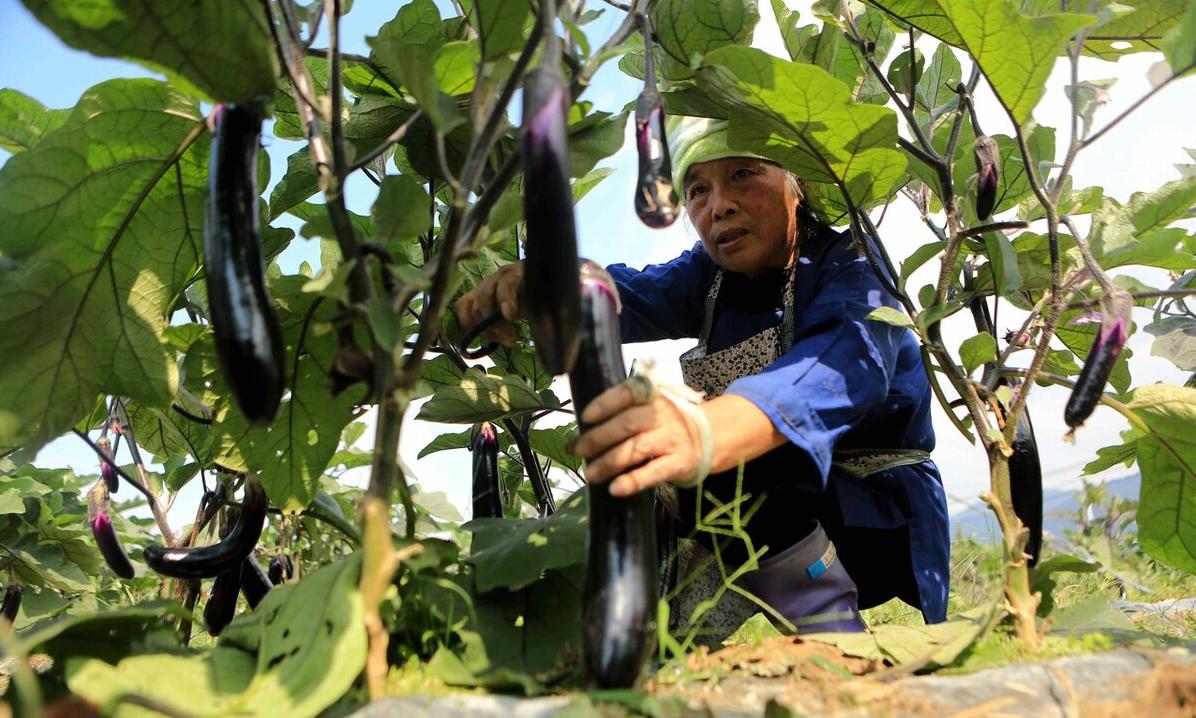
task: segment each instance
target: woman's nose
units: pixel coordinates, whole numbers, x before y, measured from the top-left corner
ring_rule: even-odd
[[[734,215],[738,210],[737,205],[731,197],[726,193],[713,190],[710,205],[711,206],[714,220],[722,220]]]

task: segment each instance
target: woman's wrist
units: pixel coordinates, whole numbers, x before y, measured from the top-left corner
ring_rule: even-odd
[[[740,464],[756,458],[786,443],[786,438],[776,428],[769,417],[757,406],[749,400],[737,395],[727,394],[703,403],[699,408],[708,420],[714,440],[709,473],[716,473],[736,469]]]

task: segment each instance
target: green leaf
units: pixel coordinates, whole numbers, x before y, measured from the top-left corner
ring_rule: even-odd
[[[1137,454],[1142,476],[1138,513],[1139,539],[1145,553],[1190,573],[1196,573],[1196,442],[1191,428],[1196,425],[1196,389],[1160,384],[1137,387],[1129,407],[1138,418],[1146,424],[1148,432],[1138,439]]]
[[[1164,56],[1168,64],[1176,75],[1182,75],[1190,73],[1196,66],[1196,6],[1188,2],[1188,8],[1178,23],[1164,36],[1161,44]]]
[[[964,366],[966,373],[970,375],[976,368],[987,362],[994,361],[997,356],[997,346],[996,341],[990,333],[984,332],[975,335],[965,340],[960,346],[959,354]]]
[[[261,4],[250,0],[166,4],[152,0],[91,0],[82,3],[69,0],[23,0],[28,9],[69,46],[103,57],[119,57],[133,60],[178,79],[185,88],[197,90],[215,101],[243,102],[273,95],[277,66],[271,32]]]
[[[904,311],[894,308],[886,306],[882,306],[871,311],[867,316],[868,319],[884,322],[895,326],[914,329],[915,325],[908,315]]]
[[[284,213],[300,204],[319,191],[317,174],[308,147],[304,148],[288,156],[286,172],[271,192],[269,207],[269,220],[272,221]]]
[[[797,60],[806,54],[805,48],[819,34],[818,27],[814,24],[798,27],[799,13],[788,8],[784,0],[770,0],[784,44],[791,60]]]
[[[421,183],[405,175],[390,175],[384,178],[371,213],[377,237],[388,240],[398,237],[413,237],[428,232],[431,227],[430,200],[428,193]]]
[[[0,170],[0,254],[6,259],[0,273],[0,432],[0,449],[20,445],[32,451],[70,427],[78,417],[91,409],[99,393],[119,395],[167,406],[176,392],[177,367],[162,338],[167,311],[199,266],[208,146],[203,121],[193,102],[166,84],[155,80],[112,80],[89,89],[63,127],[47,134],[35,148],[13,156]]]
[[[15,154],[33,147],[45,135],[61,126],[70,114],[69,110],[57,110],[47,109],[37,100],[15,90],[5,88],[0,90],[0,148]]]
[[[962,307],[961,303],[957,301],[950,301],[939,304],[932,304],[921,312],[915,318],[915,325],[924,333],[927,328],[951,315]]]
[[[1056,330],[1056,337],[1083,362],[1088,356],[1100,326],[1099,322],[1077,323],[1076,321],[1082,314],[1081,310],[1071,310],[1063,312]],[[1109,377],[1109,384],[1119,392],[1127,391],[1132,383],[1128,365],[1129,360],[1133,355],[1132,349],[1127,345],[1122,350]]]
[[[484,594],[498,588],[519,589],[536,582],[545,571],[581,564],[584,560],[585,545],[588,528],[588,510],[584,488],[572,495],[562,503],[558,511],[544,519],[479,518],[464,524],[463,528],[473,534],[471,555],[467,560],[474,568],[474,577],[477,591]]]
[[[154,699],[178,712],[202,718],[233,715],[264,718],[276,716],[313,717],[344,696],[364,667],[367,641],[361,599],[355,587],[361,564],[355,556],[321,568],[298,583],[272,589],[253,612],[242,613],[225,631],[214,649],[201,655],[149,654],[127,658],[114,665],[95,659],[67,661],[67,682],[71,692],[98,704],[107,705],[123,693],[134,693]],[[146,715],[143,710],[123,703],[112,715],[121,718]]]
[[[1021,14],[1015,4],[1006,0],[939,0],[939,4],[989,81],[1000,102],[1009,110],[1016,122],[1023,123],[1027,121],[1045,90],[1045,83],[1065,42],[1081,28],[1092,23],[1094,18],[1078,14],[1060,13],[1027,17]]]
[[[484,52],[483,59],[489,61],[501,56],[519,51],[524,43],[524,27],[531,15],[530,5],[522,0],[475,0],[474,4],[475,12],[470,15],[470,21],[478,30],[481,45]]]
[[[468,94],[473,91],[476,77],[476,67],[480,59],[480,48],[476,42],[468,41],[452,41],[444,44],[436,53],[434,63],[435,78],[440,91],[450,96],[459,96]]]
[[[959,62],[951,48],[945,44],[938,44],[930,62],[918,79],[913,110],[917,121],[926,130],[933,131],[943,119],[949,118],[950,114],[958,105],[958,95],[954,90],[961,80],[961,68]]]
[[[1124,207],[1113,199],[1106,197],[1100,209],[1093,213],[1093,222],[1088,238],[1089,247],[1105,269],[1130,264],[1142,264],[1169,269],[1183,270],[1196,267],[1196,263],[1190,252],[1184,252],[1177,248],[1186,240],[1186,233],[1178,228],[1168,227],[1171,223],[1186,217],[1192,206],[1196,204],[1196,177],[1187,177],[1164,184],[1156,191],[1135,193]]]
[[[1166,358],[1183,371],[1196,371],[1196,319],[1189,316],[1171,316],[1162,318],[1146,326],[1146,331],[1155,336],[1151,351],[1151,355]]]
[[[1088,562],[1071,555],[1061,554],[1050,557],[1030,569],[1030,590],[1035,593],[1040,593],[1042,597],[1037,610],[1037,616],[1044,618],[1051,614],[1055,606],[1055,600],[1054,591],[1058,584],[1056,573],[1093,573],[1101,568],[1100,564]]]
[[[173,411],[166,411],[137,402],[130,402],[127,406],[127,414],[140,447],[159,458],[174,454],[189,455],[206,465],[211,457],[211,431],[209,427],[192,421]]]
[[[951,45],[963,47],[963,40],[946,13],[939,0],[862,0],[867,4],[882,10],[903,25],[910,25]]]
[[[938,255],[946,246],[948,242],[942,241],[936,241],[921,246],[912,253],[901,264],[900,278],[903,286],[910,275],[928,261]]]
[[[816,633],[803,638],[836,645],[847,654],[887,661],[895,665],[926,660],[926,667],[940,667],[952,664],[985,630],[989,609],[982,607],[961,614],[958,618],[942,623],[924,626],[883,624],[872,627],[869,633]]]
[[[106,607],[101,611],[87,611],[73,612],[34,625],[20,636],[22,653],[45,652],[56,657],[95,658],[112,664],[146,645],[148,635],[153,634],[168,644],[177,642],[174,630],[169,628],[169,621],[190,616],[179,604],[169,601],[156,600],[127,606]]]
[[[451,99],[441,93],[435,63],[437,55],[444,42],[439,12],[432,0],[414,0],[401,8],[393,20],[383,25],[376,36],[365,38],[372,49],[371,57],[390,76],[399,78],[403,85],[419,102],[420,106],[438,129],[445,133],[462,121]]]
[[[1160,46],[1167,47],[1165,37],[1177,24],[1189,4],[1181,0],[1099,0],[1097,4],[1098,12],[1116,5],[1131,7],[1133,12],[1119,14],[1093,29],[1084,44],[1084,53],[1110,61],[1115,61],[1125,54],[1159,51]]]
[[[582,177],[593,170],[596,164],[603,159],[612,155],[622,147],[624,141],[628,115],[627,111],[616,114],[601,112],[593,113],[581,121],[569,127],[569,156],[571,177]]]
[[[769,618],[762,613],[756,613],[748,619],[728,637],[723,641],[723,645],[732,645],[741,644],[758,645],[766,638],[777,637],[782,635]]]
[[[468,429],[461,432],[453,433],[447,433],[439,435],[421,449],[416,457],[421,459],[429,455],[440,451],[462,449],[468,449],[470,446],[470,440],[473,429]]]
[[[481,421],[491,421],[512,416],[529,411],[556,407],[546,405],[541,397],[526,380],[513,376],[499,377],[487,374],[476,368],[470,368],[455,385],[441,386],[421,409],[417,418],[428,421],[452,423],[475,423]]]
[[[1020,289],[1022,281],[1017,262],[1017,257],[1008,238],[1001,231],[986,232],[983,237],[988,261],[988,267],[998,295],[1003,296]]]
[[[730,46],[707,53],[698,76],[698,86],[724,104],[730,117],[728,144],[772,158],[810,182],[836,186],[816,188],[832,197],[843,186],[858,206],[866,207],[870,201],[885,198],[905,174],[906,156],[893,148],[897,142],[896,115],[888,108],[854,103],[849,88],[820,68],[806,64],[789,63],[756,49]]]
[[[535,452],[552,459],[555,465],[567,467],[575,472],[580,471],[583,461],[580,457],[569,452],[565,448],[566,443],[577,435],[576,424],[572,423],[562,426],[545,429],[532,429],[529,433],[529,440]]]
[[[717,48],[730,44],[749,44],[760,14],[755,0],[656,0],[649,9],[651,23],[661,49],[677,62],[685,66],[691,66],[695,59]]]
[[[1137,438],[1117,445],[1103,447],[1097,450],[1097,458],[1093,460],[1084,466],[1082,472],[1086,475],[1096,474],[1119,465],[1131,466],[1137,456]]]

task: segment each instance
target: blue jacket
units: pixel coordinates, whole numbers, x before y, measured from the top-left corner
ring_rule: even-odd
[[[866,318],[877,306],[899,307],[876,277],[866,258],[859,257],[847,234],[826,231],[803,238],[796,276],[793,343],[789,351],[763,372],[734,381],[726,392],[743,396],[761,409],[791,444],[750,463],[746,469],[770,484],[814,483],[815,489],[836,497],[844,526],[868,529],[908,528],[910,557],[924,618],[930,623],[945,620],[949,577],[949,536],[945,492],[933,461],[886,470],[858,480],[831,467],[834,448],[911,448],[932,451],[935,443],[930,411],[931,394],[916,338],[909,330]],[[607,268],[617,283],[623,306],[621,321],[624,342],[697,337],[701,328],[704,301],[718,268],[699,242],[673,261],[636,270],[617,263]],[[709,343],[709,352],[726,348],[780,322],[780,287],[783,271],[752,278],[725,272]]]

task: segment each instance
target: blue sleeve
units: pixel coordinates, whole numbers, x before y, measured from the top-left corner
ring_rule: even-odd
[[[761,373],[736,380],[726,391],[743,397],[757,405],[790,442],[810,456],[820,473],[825,487],[836,442],[886,399],[896,368],[899,349],[907,329],[865,318],[876,307],[897,305],[881,286],[866,261],[855,257],[852,249],[851,256],[825,263],[805,276],[820,284],[810,306],[797,312],[791,349]]]
[[[606,268],[616,283],[622,305],[621,322],[622,338],[624,342],[635,342],[696,337],[700,332],[705,296],[713,281],[716,266],[699,243],[670,262],[647,266],[638,271],[623,264],[614,264]]]

